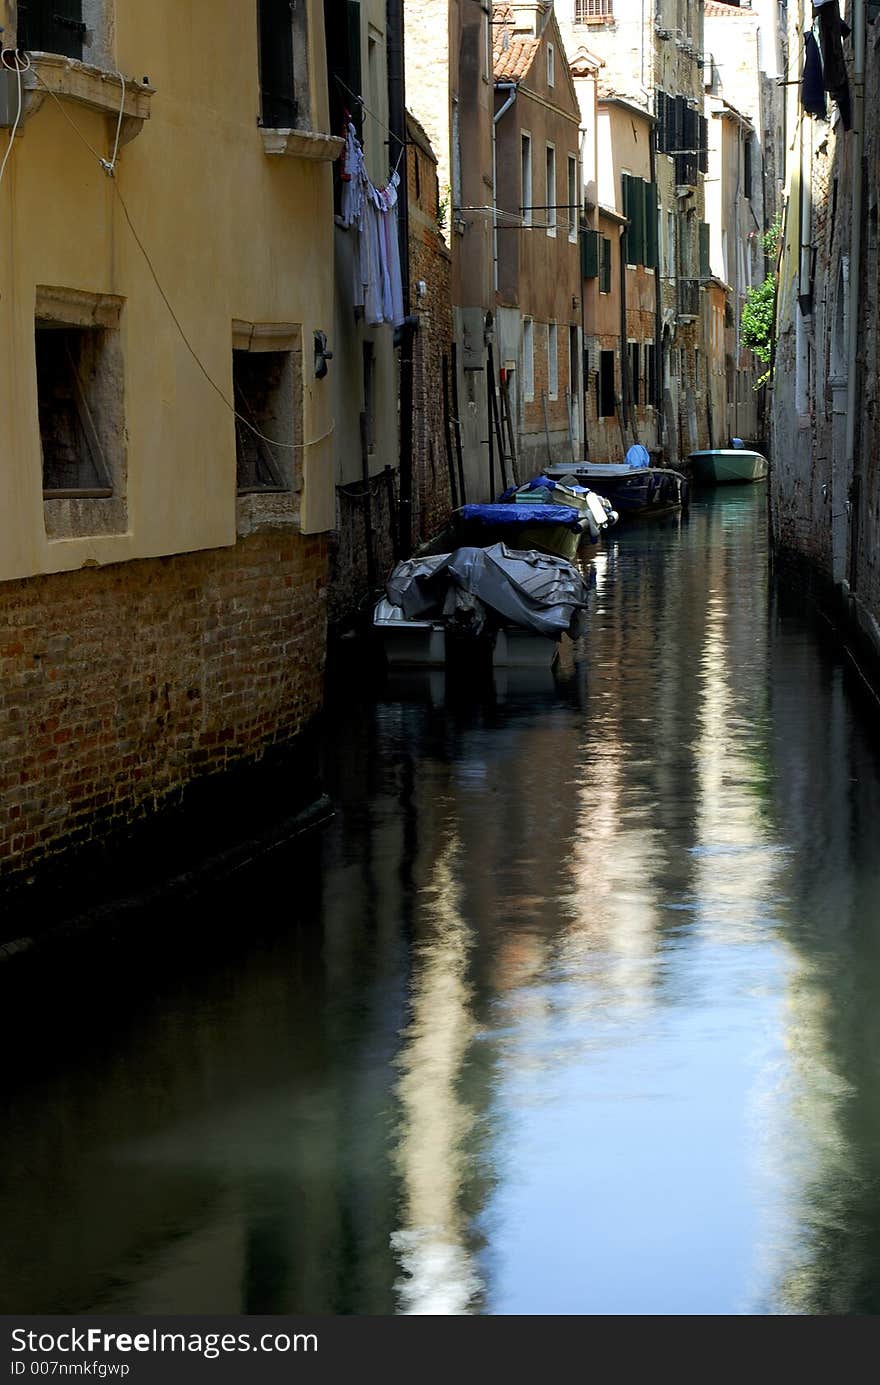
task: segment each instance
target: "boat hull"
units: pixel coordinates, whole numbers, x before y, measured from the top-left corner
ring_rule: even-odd
[[[767,477],[769,469],[767,459],[759,453],[746,449],[710,449],[691,453],[689,458],[694,482],[698,485],[742,484],[759,481]]]
[[[581,464],[580,466],[548,468],[546,473],[555,478],[558,472],[575,477],[579,484],[592,488],[608,500],[622,520],[665,515],[687,507],[688,479],[681,473],[669,468],[634,468],[613,464]]]

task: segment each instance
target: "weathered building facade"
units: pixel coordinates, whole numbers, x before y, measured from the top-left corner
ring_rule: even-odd
[[[39,863],[125,832],[133,822],[182,803],[190,786],[212,782],[224,770],[267,760],[309,725],[321,706],[330,530],[335,526],[334,469],[339,424],[319,348],[333,330],[333,267],[327,251],[333,215],[331,165],[342,144],[329,134],[322,11],[310,1],[292,17],[288,5],[193,4],[193,22],[181,26],[177,5],[69,4],[60,23],[56,6],[6,2],[3,13],[5,122],[9,135],[0,176],[0,412],[3,430],[0,519],[3,693],[0,714],[0,870],[5,884],[27,877]]]
[[[703,3],[683,4],[668,0],[646,7],[623,0],[561,0],[556,9],[566,48],[575,56],[583,45],[601,60],[600,96],[622,99],[655,119],[648,185],[653,186],[657,209],[656,268],[659,310],[655,324],[653,407],[656,418],[640,420],[657,428],[656,443],[665,458],[673,463],[707,441],[705,348],[699,266],[700,225],[704,223],[703,177],[706,171],[705,119],[702,113],[703,87]],[[625,209],[633,240],[639,241],[643,232],[638,219],[645,216],[643,202],[641,210]],[[622,371],[621,398],[625,409],[628,371]]]
[[[552,7],[505,5],[493,9],[495,104],[496,224],[494,254],[495,259],[497,360],[503,369],[523,477],[548,463],[576,461],[582,449],[580,218],[581,193],[578,101]]]
[[[880,77],[875,13],[856,0],[841,15],[835,2],[818,15],[818,44],[824,61],[825,81],[805,92],[796,69],[814,18],[807,8],[795,4],[789,10],[786,211],[779,268],[773,401],[772,529],[779,554],[805,565],[833,595],[875,656],[880,649],[880,509],[880,469],[878,465],[878,411],[877,288],[880,259],[877,232],[877,189],[880,176],[880,131],[875,108],[866,98]],[[853,32],[848,39],[840,30],[842,16]]]

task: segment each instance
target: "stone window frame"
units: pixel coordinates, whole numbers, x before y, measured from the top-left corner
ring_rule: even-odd
[[[293,427],[292,447],[279,452],[279,461],[285,481],[285,489],[262,492],[236,493],[236,528],[239,539],[255,532],[280,528],[299,528],[301,495],[303,485],[304,437],[303,330],[301,324],[257,322],[232,319],[231,350],[278,353],[289,352],[291,356],[293,394],[291,404]],[[236,473],[235,452],[235,429],[233,425],[231,432],[234,485]]]
[[[120,148],[138,135],[149,117],[151,100],[155,90],[147,77],[127,77],[124,73],[125,93],[123,98],[115,54],[116,13],[115,0],[82,0],[82,15],[85,28],[82,59],[37,50],[29,52],[31,67],[22,74],[23,124],[37,113],[51,94],[62,100],[69,100],[117,119],[122,108],[119,142]],[[17,24],[17,3],[10,5],[13,24]],[[9,46],[15,46],[17,35],[10,39]]]
[[[105,349],[108,367],[116,373],[119,383],[118,418],[111,421],[114,446],[102,447],[102,459],[107,470],[109,495],[91,495],[71,489],[68,494],[52,493],[43,497],[43,516],[48,540],[53,541],[76,537],[123,533],[127,531],[127,434],[125,419],[124,363],[121,328],[124,299],[116,295],[95,293],[66,287],[37,285],[35,290],[34,313],[35,333],[41,323],[76,329],[100,330],[107,334]],[[42,487],[42,443],[37,419],[37,433]],[[36,400],[36,361],[35,357],[35,404]]]
[[[333,162],[340,154],[344,145],[343,138],[316,129],[317,119],[309,60],[309,36],[308,5],[299,3],[291,5],[293,56],[293,82],[297,103],[297,110],[293,125],[289,128],[264,126],[261,115],[256,118],[264,153],[273,159],[287,157],[322,162]],[[259,58],[260,49],[258,3],[253,4],[256,56],[255,77],[260,92]]]

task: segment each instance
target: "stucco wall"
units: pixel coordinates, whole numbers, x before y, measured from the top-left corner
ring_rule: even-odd
[[[236,532],[235,440],[233,415],[199,370],[171,317],[127,222],[113,185],[52,98],[24,123],[0,191],[0,393],[4,462],[0,483],[0,579],[231,544]],[[115,180],[131,219],[192,349],[227,400],[232,392],[232,321],[297,323],[308,346],[314,329],[332,330],[332,273],[325,253],[332,222],[331,175],[328,163],[266,156],[257,124],[259,102],[255,21],[251,9],[194,0],[182,24],[178,5],[162,0],[153,5],[117,7],[114,63],[137,82],[146,74],[156,91],[142,133],[121,148]],[[124,532],[49,541],[44,523],[34,352],[35,286],[56,286],[122,298],[120,324],[127,469],[127,513]],[[333,410],[327,384],[314,379],[307,349],[303,377],[300,459],[303,481],[300,510],[304,530],[328,529],[333,523]],[[99,113],[66,101],[65,113],[98,154],[109,156],[115,124]],[[312,25],[311,72],[320,72],[324,51],[320,25]],[[320,129],[322,97],[317,95],[308,114],[311,125]]]

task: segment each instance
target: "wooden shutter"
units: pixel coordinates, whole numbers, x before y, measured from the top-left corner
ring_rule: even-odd
[[[599,236],[598,231],[583,227],[580,231],[581,273],[583,278],[593,278],[599,275]]]
[[[699,269],[700,279],[704,281],[710,277],[711,270],[710,265],[710,226],[706,223],[699,223]]]
[[[644,245],[645,249],[644,260],[646,267],[657,268],[658,264],[658,218],[657,185],[653,183],[643,183],[644,205]]]
[[[259,65],[261,93],[261,124],[268,128],[291,128],[295,123],[297,107],[294,95],[292,13],[290,0],[258,0]]]
[[[600,292],[607,294],[611,292],[612,263],[612,244],[610,239],[602,237],[601,242],[600,282],[599,286]]]
[[[633,176],[630,180],[629,200],[630,206],[629,213],[630,217],[628,263],[645,264],[645,212],[644,181]]]
[[[701,115],[699,118],[699,170],[705,174],[708,170],[708,123],[706,117]]]
[[[86,27],[82,19],[82,0],[20,0],[18,7],[18,46],[23,49],[55,53],[82,60],[84,32]]]

